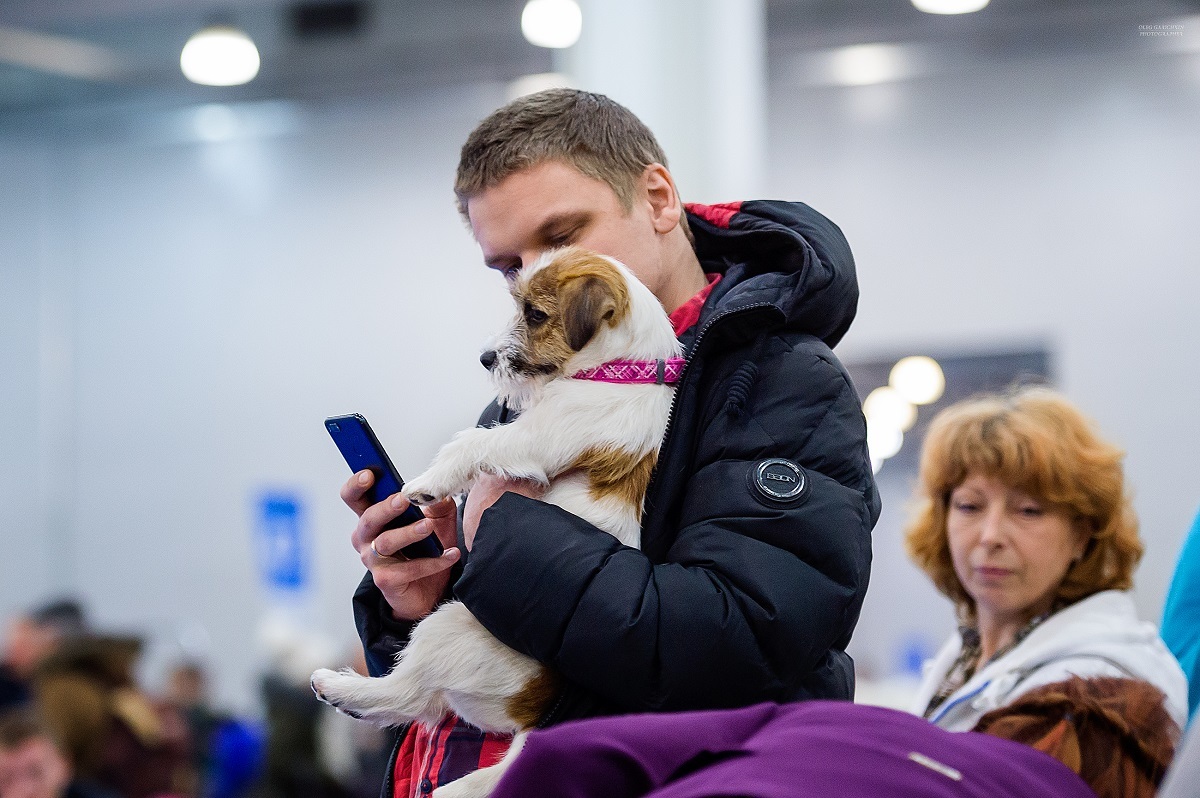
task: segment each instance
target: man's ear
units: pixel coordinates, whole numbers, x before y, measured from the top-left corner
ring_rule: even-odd
[[[561,288],[560,305],[567,342],[572,350],[579,351],[591,340],[602,324],[612,321],[618,310],[619,304],[617,294],[609,280],[600,275],[588,274],[569,279]]]
[[[652,163],[645,167],[642,177],[642,184],[649,206],[654,227],[659,234],[665,234],[678,226],[683,213],[683,207],[669,171],[662,164]]]

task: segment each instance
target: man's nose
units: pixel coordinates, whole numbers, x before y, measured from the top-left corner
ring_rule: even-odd
[[[489,350],[482,353],[480,357],[480,362],[486,369],[491,370],[494,366],[497,360],[497,352],[494,350]]]

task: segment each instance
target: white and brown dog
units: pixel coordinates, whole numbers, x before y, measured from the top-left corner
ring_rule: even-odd
[[[520,272],[510,288],[518,310],[512,323],[480,359],[489,369],[501,399],[522,412],[510,425],[463,430],[440,450],[430,468],[405,485],[404,494],[418,505],[466,492],[480,472],[536,481],[548,486],[542,500],[564,508],[633,547],[639,547],[643,499],[668,420],[676,381],[683,366],[678,341],[658,299],[619,262],[578,248],[551,251]],[[460,602],[449,602],[418,623],[389,675],[369,679],[347,671],[318,670],[311,679],[315,693],[323,700],[352,715],[387,726],[417,721],[431,726],[450,711],[483,730],[517,735],[504,760],[436,790],[437,798],[487,796],[557,691],[556,675],[540,663],[499,643]]]

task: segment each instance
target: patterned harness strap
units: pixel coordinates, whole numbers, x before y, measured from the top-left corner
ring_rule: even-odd
[[[684,358],[635,361],[631,360],[613,360],[596,367],[579,371],[571,378],[611,383],[640,384],[674,384],[679,380],[686,362]]]

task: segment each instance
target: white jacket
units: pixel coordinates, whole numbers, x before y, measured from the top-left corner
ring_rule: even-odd
[[[1153,623],[1139,621],[1131,598],[1122,591],[1104,591],[1072,604],[1042,622],[1020,644],[980,670],[935,710],[930,720],[944,729],[959,731],[972,729],[983,714],[1006,704],[1029,690],[1076,675],[1136,678],[1150,683],[1165,692],[1167,713],[1183,728],[1187,719],[1187,681],[1177,661],[1163,643]],[[961,651],[962,637],[956,633],[926,665],[923,678],[910,710],[921,715]]]

